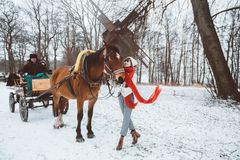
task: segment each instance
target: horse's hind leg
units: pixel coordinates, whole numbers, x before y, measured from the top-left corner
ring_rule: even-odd
[[[66,109],[68,103],[68,99],[67,99],[64,97],[60,97],[59,104],[59,110],[61,114],[66,114],[67,110],[66,112]]]
[[[96,101],[95,97],[94,99],[90,100],[89,99],[88,108],[88,116],[87,131],[88,129],[87,137],[90,138],[94,138],[95,136],[92,130],[92,119],[93,113],[94,105]]]
[[[53,94],[54,109],[54,111],[53,109],[55,119],[54,128],[57,129],[63,127],[62,113],[60,112],[59,107],[60,96],[54,95]]]
[[[78,122],[76,130],[77,135],[76,137],[76,141],[79,142],[84,142],[84,139],[81,133],[81,123],[83,116],[83,100],[77,99],[77,111],[78,109],[77,118]]]

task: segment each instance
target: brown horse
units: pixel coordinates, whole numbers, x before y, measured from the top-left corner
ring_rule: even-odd
[[[84,139],[81,133],[81,123],[83,116],[83,105],[84,101],[88,100],[88,116],[87,131],[88,129],[87,137],[90,138],[96,137],[95,136],[92,130],[92,125],[91,123],[93,114],[93,110],[95,102],[97,101],[98,93],[100,89],[100,82],[103,76],[104,71],[106,70],[114,77],[116,81],[122,81],[124,78],[124,72],[122,64],[122,59],[118,53],[118,49],[108,46],[110,47],[104,47],[92,54],[90,54],[85,58],[84,63],[85,69],[86,77],[83,76],[83,72],[79,72],[76,76],[70,78],[68,82],[64,83],[57,88],[52,91],[54,104],[54,114],[56,118],[55,121],[54,128],[58,128],[63,126],[62,113],[63,107],[62,109],[63,104],[67,102],[69,98],[70,99],[77,99],[77,118],[78,122],[76,130],[77,134],[76,139],[77,142],[83,142]],[[69,74],[70,67],[65,66],[56,70],[53,74],[50,79],[51,85],[52,86],[56,84],[61,81],[65,76],[66,78]]]

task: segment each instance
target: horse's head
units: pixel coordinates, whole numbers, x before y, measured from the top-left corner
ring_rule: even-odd
[[[117,48],[109,46],[106,50],[104,54],[105,58],[105,69],[106,73],[110,75],[112,79],[116,80],[118,84],[119,82],[121,85],[124,81],[125,75],[123,65],[123,59],[120,55]]]
[[[7,84],[5,85],[9,86],[13,86],[16,85],[20,83],[20,77],[15,73],[10,73],[7,79]]]

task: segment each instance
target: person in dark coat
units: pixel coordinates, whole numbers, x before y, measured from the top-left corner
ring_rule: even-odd
[[[40,62],[37,56],[37,54],[30,54],[30,59],[26,62],[28,63],[24,65],[22,69],[19,70],[19,74],[21,75],[25,75],[23,77],[24,79],[27,83],[27,92],[29,93],[31,91],[32,87],[32,79],[37,79],[48,78],[47,74],[46,76],[47,71],[48,71],[46,66]]]
[[[26,66],[25,64],[21,70],[19,70],[20,75],[21,74],[23,74],[27,73],[29,75],[34,76],[38,74],[39,73],[46,73],[47,71],[47,70],[46,66],[41,63],[38,59],[37,54],[30,54],[30,59],[28,60]]]

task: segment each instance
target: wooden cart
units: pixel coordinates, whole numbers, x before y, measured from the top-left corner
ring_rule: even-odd
[[[10,112],[15,112],[15,104],[19,102],[19,111],[22,121],[27,122],[28,120],[28,109],[38,108],[39,107],[43,107],[47,108],[50,104],[53,105],[53,98],[51,92],[50,84],[50,80],[48,79],[33,79],[32,82],[32,90],[29,94],[26,90],[27,86],[27,83],[22,81],[15,82],[15,92],[10,92],[9,97],[9,104]],[[64,109],[63,114],[67,113],[69,107],[69,103],[64,103],[65,105]],[[36,102],[42,102],[42,105],[36,105],[35,101]],[[60,101],[60,106],[61,104],[61,99]]]

